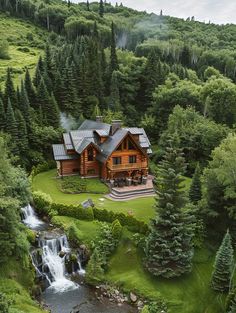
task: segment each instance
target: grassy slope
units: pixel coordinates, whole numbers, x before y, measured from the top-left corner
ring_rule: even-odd
[[[128,290],[133,290],[143,295],[154,299],[159,296],[163,297],[168,303],[169,313],[222,313],[224,308],[224,296],[214,293],[210,288],[210,279],[214,257],[214,252],[207,247],[200,250],[195,251],[194,264],[192,273],[178,279],[168,280],[153,277],[143,268],[142,261],[142,257],[133,244],[124,238],[123,241],[116,252],[110,260],[109,269],[106,275],[106,279],[119,285]]]
[[[22,78],[25,71],[25,67],[28,67],[32,75],[39,56],[43,51],[42,49],[46,39],[47,35],[46,31],[26,21],[19,19],[0,14],[0,38],[8,40],[9,44],[9,48],[10,60],[4,60],[0,59],[0,86],[4,86],[4,82],[6,74],[6,69],[11,66],[13,73],[13,79],[15,84],[19,84],[21,78]],[[22,52],[17,49],[20,48],[27,47],[29,50],[29,52]],[[30,33],[33,35],[33,40],[28,40],[26,35]]]
[[[37,303],[31,299],[29,292],[33,285],[34,276],[31,270],[24,268],[20,262],[10,258],[7,264],[1,264],[0,269],[0,291],[6,293],[13,302],[10,308],[15,308],[21,312],[28,313],[42,313],[47,311],[41,310]]]
[[[39,190],[46,193],[50,194],[53,200],[59,203],[72,204],[78,204],[87,199],[90,198],[92,199],[97,207],[102,209],[103,208],[117,212],[122,212],[127,213],[131,211],[134,213],[134,216],[141,220],[148,221],[154,214],[154,209],[153,207],[154,201],[153,197],[142,198],[128,201],[117,202],[106,199],[102,195],[94,194],[65,194],[61,192],[57,186],[57,182],[55,178],[56,174],[56,170],[49,170],[51,171],[41,173],[36,176],[33,180],[33,190]],[[105,201],[99,201],[102,197]]]

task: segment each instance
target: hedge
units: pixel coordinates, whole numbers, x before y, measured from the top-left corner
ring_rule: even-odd
[[[104,209],[98,209],[94,207],[84,208],[80,205],[68,205],[57,203],[52,202],[49,196],[41,192],[33,192],[33,198],[35,206],[40,212],[46,213],[51,216],[56,215],[67,216],[83,220],[91,220],[95,219],[99,221],[111,223],[118,220],[122,226],[127,226],[130,231],[137,232],[144,234],[148,233],[148,226],[145,222],[137,220],[135,217],[121,213],[117,213]]]

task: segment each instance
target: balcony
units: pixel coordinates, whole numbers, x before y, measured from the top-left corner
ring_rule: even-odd
[[[118,164],[115,165],[111,164],[108,163],[107,165],[110,170],[115,170],[113,171],[120,170],[140,170],[146,168],[147,168],[147,163],[145,162],[141,163],[134,163]]]

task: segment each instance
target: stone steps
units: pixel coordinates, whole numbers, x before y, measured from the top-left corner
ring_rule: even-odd
[[[112,189],[111,192],[107,197],[109,199],[117,201],[122,201],[134,199],[144,197],[154,196],[155,194],[153,188],[148,188],[146,189],[135,190],[127,191],[120,191]]]

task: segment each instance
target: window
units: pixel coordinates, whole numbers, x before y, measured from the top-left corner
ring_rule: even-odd
[[[88,161],[94,161],[93,148],[89,148],[88,151]]]
[[[116,165],[121,164],[121,157],[113,157],[113,165]]]
[[[129,163],[137,163],[137,159],[135,155],[133,156],[129,156]]]
[[[128,150],[135,150],[135,148],[133,144],[129,139],[128,141]]]

